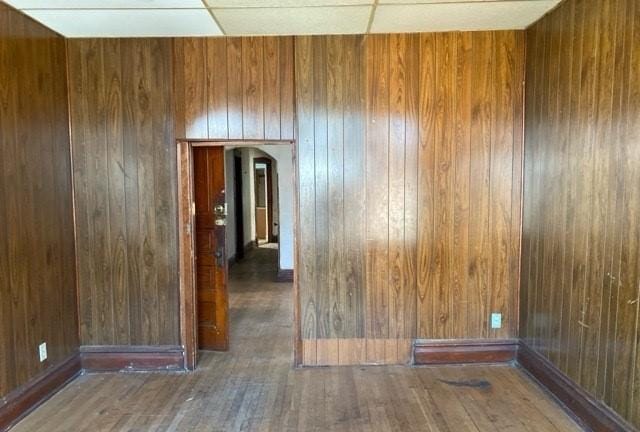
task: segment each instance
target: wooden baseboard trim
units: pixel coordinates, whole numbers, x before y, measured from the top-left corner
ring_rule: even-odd
[[[546,358],[527,346],[524,342],[520,341],[517,353],[517,364],[543,388],[553,395],[573,418],[588,430],[597,431],[627,431],[631,432],[636,430],[610,408],[598,401],[581,388],[571,379]]]
[[[57,365],[47,370],[20,388],[10,393],[0,400],[0,431],[6,431],[34,409],[52,396],[81,373],[81,365],[79,353],[75,353]]]
[[[174,346],[81,346],[80,350],[81,364],[84,372],[116,372],[121,371],[125,372],[146,371],[184,371],[184,352],[182,347]]]
[[[292,269],[278,269],[277,275],[276,278],[277,282],[293,282],[294,280],[294,270]]]
[[[414,344],[413,357],[415,365],[471,364],[474,363],[501,363],[515,361],[518,344],[517,339],[474,339],[472,340],[417,340]]]

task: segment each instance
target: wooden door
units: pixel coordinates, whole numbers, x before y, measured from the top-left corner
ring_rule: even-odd
[[[228,350],[228,313],[227,264],[225,249],[225,202],[224,147],[201,147],[193,149],[196,239],[196,277],[198,328],[198,345],[200,349],[221,350]]]

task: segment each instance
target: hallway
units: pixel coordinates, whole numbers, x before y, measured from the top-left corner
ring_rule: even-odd
[[[275,283],[277,272],[277,247],[273,249],[274,244],[265,244],[248,252],[245,258],[229,268],[230,333],[230,351],[221,355],[231,357],[236,361],[240,360],[249,362],[251,368],[264,366],[264,360],[289,368],[293,362],[292,317],[292,283]],[[201,353],[200,364],[210,360],[209,353]],[[215,353],[217,358],[221,353]]]
[[[579,430],[573,421],[542,391],[519,370],[508,366],[416,367],[395,366],[343,367],[292,369],[292,284],[275,282],[277,250],[262,247],[248,252],[246,259],[232,267],[230,272],[231,350],[225,353],[202,352],[197,370],[193,373],[88,374],[78,378],[15,427],[14,432],[41,431],[376,431],[555,431]]]

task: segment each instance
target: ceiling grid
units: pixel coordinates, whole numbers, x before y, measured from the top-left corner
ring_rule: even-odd
[[[277,35],[392,33],[524,29],[557,5],[560,0],[0,0],[22,11],[53,30],[67,37],[154,37]]]

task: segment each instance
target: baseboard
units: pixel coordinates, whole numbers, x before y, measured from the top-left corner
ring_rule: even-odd
[[[182,347],[174,346],[81,346],[80,351],[81,363],[83,371],[88,372],[147,371],[184,371],[184,352]]]
[[[565,410],[588,430],[597,431],[632,431],[636,430],[610,408],[598,401],[581,388],[571,379],[546,358],[527,346],[524,342],[520,341],[517,353],[517,364],[564,406]]]
[[[57,365],[45,371],[40,375],[18,389],[15,390],[0,400],[0,431],[6,431],[38,406],[52,396],[69,382],[81,373],[81,365],[79,353],[75,353]]]
[[[556,398],[571,415],[589,431],[632,431],[636,430],[610,408],[593,398],[547,359],[520,341],[511,339],[497,340],[478,339],[474,340],[417,340],[414,344],[414,365],[430,365],[509,362],[513,360],[543,388]],[[0,407],[0,431],[5,431],[58,391],[82,372],[155,371],[184,370],[184,355],[182,347],[172,346],[82,346],[79,353],[74,354],[3,398]]]
[[[518,344],[517,339],[472,339],[470,340],[417,340],[414,344],[413,356],[415,365],[471,364],[474,363],[499,363],[515,361]]]
[[[294,278],[294,270],[292,269],[278,269],[277,275],[276,278],[277,282],[293,282]]]

